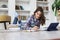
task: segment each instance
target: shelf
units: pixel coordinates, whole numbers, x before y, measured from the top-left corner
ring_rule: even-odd
[[[44,13],[48,13],[49,11],[44,10]]]
[[[28,10],[17,10],[15,11],[26,12],[31,12]]]
[[[42,1],[37,1],[37,3],[46,4],[48,4],[48,2]]]
[[[0,2],[8,2],[8,0],[0,0]]]
[[[29,3],[29,0],[28,1],[24,0],[16,0],[16,3]]]
[[[22,22],[26,22],[28,20],[21,20]]]
[[[50,19],[45,19],[48,20]]]
[[[0,8],[0,11],[8,11],[8,8]]]

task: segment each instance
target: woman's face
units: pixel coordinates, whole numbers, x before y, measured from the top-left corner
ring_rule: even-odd
[[[35,18],[38,19],[41,17],[41,12],[39,11],[38,10],[35,14]]]

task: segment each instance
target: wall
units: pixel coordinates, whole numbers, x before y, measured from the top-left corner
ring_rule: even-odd
[[[52,7],[51,7],[54,1],[55,0],[48,0],[49,2],[49,14],[50,22],[57,22],[56,15],[55,17],[53,10],[52,12]]]
[[[46,25],[48,26],[50,23],[57,22],[57,20],[56,16],[55,16],[53,11],[52,10],[52,5],[54,2],[54,0],[48,0],[49,4],[48,3],[49,8],[49,12],[47,16],[45,17],[48,17],[49,20],[47,20]]]
[[[15,12],[15,0],[11,1],[13,0],[8,0],[8,15],[12,16],[11,17],[11,23],[12,23],[14,18]]]

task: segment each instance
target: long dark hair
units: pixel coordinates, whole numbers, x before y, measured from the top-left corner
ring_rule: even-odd
[[[45,24],[45,18],[44,13],[42,7],[37,7],[37,8],[34,12],[34,16],[36,12],[40,11],[41,13],[40,17],[41,16],[39,19],[41,25],[42,23],[42,25]]]

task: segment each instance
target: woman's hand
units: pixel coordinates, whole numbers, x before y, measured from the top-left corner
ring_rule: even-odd
[[[35,26],[30,30],[34,30],[36,31],[40,28],[36,26]]]

